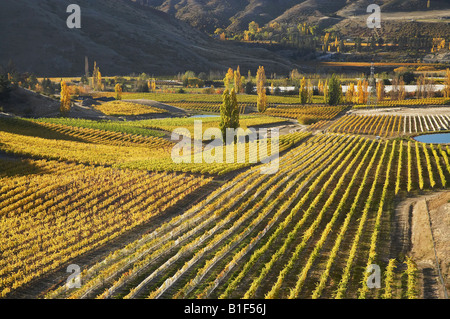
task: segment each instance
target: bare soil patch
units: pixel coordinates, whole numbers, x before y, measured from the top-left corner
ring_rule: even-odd
[[[395,233],[393,236],[393,249],[395,254],[410,256],[416,263],[420,274],[419,279],[419,284],[421,285],[420,298],[430,299],[437,298],[441,299],[445,298],[445,289],[449,292],[450,284],[449,276],[450,264],[450,191],[444,191],[436,193],[408,199],[399,204],[396,210],[395,228]]]

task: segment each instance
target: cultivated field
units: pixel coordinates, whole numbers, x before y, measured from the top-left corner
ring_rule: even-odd
[[[219,125],[219,117],[191,118],[175,117],[125,121],[111,121],[99,119],[49,118],[29,119],[6,116],[0,117],[0,245],[2,249],[0,287],[1,297],[66,298],[380,298],[421,298],[424,292],[439,286],[439,281],[424,280],[421,265],[416,264],[406,249],[410,234],[402,232],[395,206],[402,200],[448,188],[450,179],[449,146],[418,143],[410,137],[420,133],[450,130],[448,107],[364,109],[348,106],[300,105],[289,98],[274,100],[264,115],[255,112],[256,105],[248,104],[253,110],[250,116],[241,108],[240,124],[242,128],[261,127],[281,127],[279,170],[273,175],[261,175],[262,157],[254,152],[264,146],[263,140],[256,141],[256,148],[247,142],[245,161],[241,163],[174,163],[170,153],[177,142],[170,139],[172,130],[183,127],[194,136],[194,121],[202,120],[202,133]],[[115,116],[134,116],[171,113],[145,104],[116,101],[93,106],[99,113]],[[159,100],[183,110],[209,114],[220,113],[220,105],[214,100],[194,101],[200,97],[186,95],[188,101],[180,102],[174,94],[160,95]],[[81,265],[82,288],[73,289],[65,285],[66,269],[69,264]],[[366,268],[374,264],[379,265],[384,275],[381,289],[368,289]],[[304,117],[314,119],[313,125],[292,124]],[[183,154],[194,159],[195,153]],[[200,137],[204,149],[207,141]]]
[[[162,313],[175,318],[193,314],[250,318],[249,314],[278,315],[282,313],[270,299],[446,299],[450,290],[450,0],[294,0],[188,1],[152,0],[4,1],[0,2],[0,299],[90,299],[129,300],[144,299],[150,312],[158,312],[154,306],[163,305]],[[306,313],[301,304],[288,302],[279,305],[293,305],[299,315]],[[178,302],[147,302],[154,299],[182,300]]]

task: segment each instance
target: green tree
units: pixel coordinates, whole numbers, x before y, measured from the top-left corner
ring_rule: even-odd
[[[85,76],[87,75],[83,75],[80,80],[81,83],[87,85],[89,82],[88,77]]]
[[[11,88],[10,86],[11,84],[7,77],[8,76],[0,75],[0,101],[3,100],[7,100],[9,97],[10,92]]]
[[[99,85],[98,81],[99,77],[99,72],[100,74],[99,67],[97,65],[96,61],[94,61],[94,66],[92,76],[92,87],[94,90],[98,90],[99,89]]]
[[[232,68],[229,68],[226,74],[224,80],[223,78],[225,88],[226,90],[230,90],[233,83],[235,77],[235,73]]]
[[[195,72],[191,71],[186,71],[182,78],[183,86],[186,87],[189,85],[189,79],[191,78],[195,78],[196,76]]]
[[[226,139],[226,130],[229,128],[236,129],[240,126],[239,121],[239,108],[237,100],[236,92],[235,92],[234,87],[231,91],[225,90],[223,94],[223,101],[222,105],[220,109],[221,115],[221,120],[219,126],[222,132],[224,140]]]
[[[328,105],[337,105],[341,102],[342,96],[342,90],[341,83],[337,76],[333,74],[328,84],[328,93],[326,101]]]
[[[301,104],[306,104],[308,99],[308,93],[306,84],[306,80],[304,76],[303,79],[301,81],[299,92],[300,100]]]
[[[238,66],[236,71],[234,71],[234,87],[236,91],[237,94],[242,93],[243,93],[242,78],[240,71],[240,67]]]
[[[249,95],[251,95],[253,93],[254,89],[254,84],[250,81],[246,83],[245,88],[245,93]]]
[[[35,75],[33,74],[32,74],[27,77],[25,82],[25,86],[29,86],[27,87],[31,90],[34,90],[36,85],[37,83],[38,85],[38,81]]]
[[[253,21],[249,23],[249,32],[253,34],[256,34],[259,28],[259,24],[254,21]]]
[[[221,129],[224,140],[225,140],[226,136],[226,129],[230,127],[231,123],[231,117],[230,113],[231,107],[231,98],[230,93],[228,89],[226,89],[223,94],[222,98],[223,102],[220,108],[221,120],[219,126],[220,130]]]
[[[240,112],[239,105],[237,99],[237,94],[235,90],[233,88],[231,91],[231,102],[232,106],[231,117],[231,128],[236,129],[240,127]]]
[[[362,42],[361,37],[360,39],[359,37],[355,39],[355,46],[356,52],[361,52],[362,46]]]
[[[41,82],[42,92],[45,94],[54,94],[55,92],[55,86],[51,80],[47,78],[43,78]]]

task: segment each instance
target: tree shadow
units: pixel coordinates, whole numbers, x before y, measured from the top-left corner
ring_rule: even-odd
[[[0,178],[5,177],[25,176],[30,175],[50,173],[48,171],[37,165],[33,160],[29,159],[25,159],[12,155],[5,153],[0,150]],[[2,144],[0,142],[0,149],[2,148]]]
[[[437,283],[439,279],[436,273],[432,267],[427,267],[422,270],[423,277],[424,299],[439,299],[438,288]]]
[[[55,140],[64,140],[82,142],[86,143],[90,143],[90,142],[81,138],[74,137],[64,133],[58,132],[50,128],[40,124],[31,121],[18,118],[0,118],[0,131],[2,131],[15,134]]]

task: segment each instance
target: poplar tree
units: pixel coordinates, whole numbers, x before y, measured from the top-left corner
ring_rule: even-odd
[[[398,100],[399,93],[398,78],[393,78],[392,83],[392,90],[391,88],[390,96],[392,101],[397,100]]]
[[[98,69],[97,64],[95,60],[94,62],[94,66],[92,74],[92,86],[94,90],[97,90],[98,86],[98,77],[99,67]]]
[[[363,83],[363,90],[364,104],[366,104],[368,102],[369,98],[369,82],[366,80],[364,80]]]
[[[307,93],[308,99],[307,99],[308,101],[307,102],[311,104],[313,103],[314,88],[312,84],[311,79],[308,79],[307,88]]]
[[[102,76],[98,66],[97,65],[97,64],[94,60],[94,67],[92,75],[92,86],[94,90],[101,90],[102,88]]]
[[[383,101],[385,96],[385,89],[384,82],[381,80],[377,82],[377,98],[378,102]]]
[[[265,71],[263,66],[260,66],[258,70],[256,79],[257,83],[257,92],[258,96],[257,101],[257,108],[260,113],[264,113],[266,111],[267,107],[267,98],[265,86],[266,82],[266,78]]]
[[[307,103],[308,95],[306,84],[306,80],[304,76],[301,81],[299,92],[299,95],[301,104],[305,104]]]
[[[405,83],[402,76],[399,78],[394,78],[392,82],[391,100],[397,100],[401,101],[405,99],[406,95],[405,87]]]
[[[341,102],[342,98],[342,89],[340,81],[337,76],[333,74],[329,82],[328,89],[328,96],[326,102],[330,105],[337,105]]]
[[[355,90],[355,86],[354,83],[350,83],[347,90],[346,95],[346,102],[349,103],[353,103],[354,101]]]
[[[450,69],[447,69],[446,71],[446,75],[444,83],[444,97],[446,98],[450,98]]]
[[[357,86],[357,104],[364,104],[364,94],[362,82],[363,81],[359,80]]]
[[[225,142],[226,136],[226,130],[231,124],[231,115],[230,117],[231,102],[230,93],[228,89],[225,89],[225,90],[222,97],[223,101],[223,102],[220,108],[221,120],[219,126],[219,127],[222,132],[223,138]]]
[[[236,129],[240,127],[240,112],[239,105],[237,99],[236,91],[233,88],[231,91],[231,128]]]
[[[122,94],[123,90],[121,84],[119,83],[117,83],[115,87],[116,99],[117,100],[122,100]]]
[[[230,90],[231,88],[231,84],[233,83],[235,75],[233,69],[231,68],[229,68],[227,73],[224,79],[225,90]]]
[[[417,92],[416,90],[417,98],[419,99],[424,97],[425,95],[425,79],[423,75],[421,75],[417,80]]]
[[[324,103],[327,103],[329,94],[329,89],[328,80],[326,80],[324,85],[323,87]]]
[[[223,101],[222,105],[220,109],[221,115],[221,120],[219,126],[223,136],[225,142],[226,136],[226,130],[229,128],[236,129],[240,126],[239,121],[239,108],[237,100],[236,92],[235,92],[234,87],[230,92],[227,88],[223,94]]]
[[[237,94],[242,93],[243,89],[242,82],[242,77],[240,71],[240,67],[238,66],[236,71],[234,71],[234,87],[236,91]]]
[[[149,89],[150,92],[156,92],[156,81],[153,77],[153,79],[149,80],[151,79],[148,80],[147,85]]]
[[[318,86],[319,95],[323,94],[324,89],[324,85],[322,81],[319,79]]]
[[[97,88],[98,90],[102,90],[103,89],[102,84],[102,75],[100,71],[98,69],[97,76]]]
[[[70,111],[71,105],[71,98],[69,90],[67,85],[65,81],[62,81],[61,83],[61,87],[60,102],[61,100],[60,107],[60,112],[64,115],[65,115]]]
[[[400,77],[399,82],[399,87],[398,85],[399,91],[398,99],[401,101],[405,100],[406,96],[405,82],[404,81],[403,77]]]

